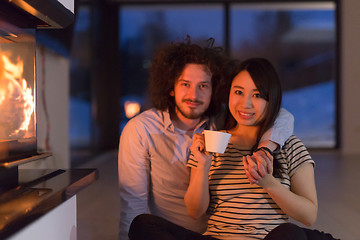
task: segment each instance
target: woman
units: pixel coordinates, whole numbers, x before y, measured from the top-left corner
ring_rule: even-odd
[[[232,134],[230,141],[224,154],[211,154],[205,151],[204,137],[201,133],[194,136],[188,165],[191,169],[191,177],[189,186],[184,199],[189,215],[194,218],[202,216],[206,211],[209,217],[207,230],[203,237],[219,239],[333,239],[331,235],[322,233],[316,230],[305,229],[288,223],[290,217],[308,226],[312,225],[315,221],[317,216],[317,198],[314,177],[314,163],[302,142],[295,136],[291,136],[282,148],[273,153],[265,148],[257,149],[260,137],[272,126],[279,112],[281,104],[281,88],[279,79],[275,70],[269,61],[259,58],[254,58],[245,61],[237,67],[227,89],[229,89],[227,115],[225,131]],[[186,233],[181,230],[172,228],[171,236],[180,236],[179,232]],[[203,239],[198,236],[193,238],[174,237],[174,239]]]

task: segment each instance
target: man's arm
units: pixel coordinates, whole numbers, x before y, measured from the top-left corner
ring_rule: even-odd
[[[282,147],[287,139],[293,134],[294,128],[294,118],[292,114],[283,108],[281,108],[278,116],[276,119],[274,124],[272,128],[265,132],[261,139],[259,144],[259,148],[262,147],[266,147],[273,151],[279,146]]]
[[[293,115],[286,110],[282,108],[279,113],[272,128],[265,132],[261,139],[258,147],[257,154],[254,153],[253,156],[244,158],[243,160],[245,167],[246,174],[251,184],[259,182],[262,178],[265,171],[272,167],[272,164],[268,165],[260,160],[270,158],[270,162],[274,161],[273,160],[272,152],[278,148],[279,146],[282,147],[287,139],[293,134],[294,124],[294,119]],[[264,150],[259,152],[259,149]]]
[[[121,209],[120,214],[119,239],[128,239],[128,231],[131,222],[137,215],[148,212],[148,189],[149,167],[149,161],[146,148],[143,138],[146,137],[140,126],[136,126],[136,121],[130,121],[125,127],[122,132],[120,140],[118,158],[118,172],[120,196],[120,205]]]

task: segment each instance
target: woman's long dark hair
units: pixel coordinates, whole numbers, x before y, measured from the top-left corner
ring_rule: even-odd
[[[282,100],[282,95],[281,84],[277,72],[271,63],[267,60],[263,58],[250,58],[241,63],[235,61],[231,62],[228,66],[226,86],[227,91],[227,106],[225,116],[225,124],[224,128],[227,130],[234,128],[237,123],[236,121],[229,111],[228,101],[232,82],[235,76],[242,71],[247,71],[253,80],[255,85],[260,92],[260,96],[268,102],[267,106],[263,115],[263,119],[259,123],[259,127],[257,135],[256,143],[251,150],[256,150],[261,138],[267,130],[269,130],[273,125],[277,116],[278,116],[281,106]],[[279,174],[279,164],[274,160],[274,175]]]

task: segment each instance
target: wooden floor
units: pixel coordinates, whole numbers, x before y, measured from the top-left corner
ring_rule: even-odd
[[[360,240],[360,234],[360,156],[341,156],[335,151],[309,151],[316,163],[315,173],[319,204],[319,210],[317,222],[311,227],[330,233],[335,237],[344,240]],[[77,201],[78,213],[78,240],[108,240],[117,239],[120,205],[117,184],[117,152],[113,151],[100,156],[81,166],[83,168],[98,168],[100,175],[99,179],[89,187],[81,191],[78,195]]]

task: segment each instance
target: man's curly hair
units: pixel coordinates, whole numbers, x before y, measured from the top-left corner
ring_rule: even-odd
[[[214,116],[221,110],[221,103],[217,98],[215,93],[218,89],[219,84],[222,80],[222,71],[226,59],[222,48],[213,46],[215,40],[211,38],[207,41],[207,47],[202,47],[196,44],[192,44],[189,36],[183,41],[185,42],[173,43],[173,42],[161,48],[154,56],[150,70],[149,87],[150,97],[155,108],[164,111],[166,110],[173,111],[175,107],[175,102],[174,97],[170,96],[170,92],[174,89],[175,82],[179,77],[187,64],[201,64],[206,66],[212,75],[212,95],[210,104],[208,110],[204,113],[208,116]]]

